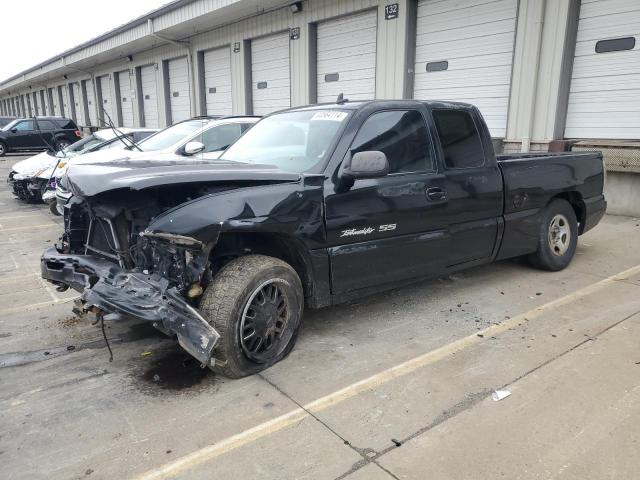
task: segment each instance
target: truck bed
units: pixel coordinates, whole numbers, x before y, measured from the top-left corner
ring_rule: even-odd
[[[571,153],[555,153],[541,152],[500,155],[496,156],[498,166],[502,175],[504,184],[504,214],[505,230],[498,258],[507,258],[520,255],[529,250],[536,244],[541,213],[551,199],[558,197],[564,198],[574,205],[579,225],[579,233],[582,234],[597,224],[607,207],[603,195],[604,166],[601,152]]]

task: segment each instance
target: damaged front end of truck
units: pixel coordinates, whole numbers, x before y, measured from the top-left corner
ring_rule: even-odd
[[[200,164],[178,166],[174,164],[135,169],[106,166],[84,166],[74,175],[73,169],[65,179],[65,187],[74,193],[64,210],[64,232],[58,243],[44,252],[41,261],[42,277],[62,290],[70,288],[82,293],[76,304],[76,313],[96,315],[99,319],[111,315],[137,318],[149,322],[166,334],[176,336],[181,346],[204,366],[212,365],[212,356],[220,335],[198,310],[199,299],[215,272],[216,266],[212,264],[211,255],[227,219],[244,213],[251,217],[256,216],[241,201],[227,202],[227,206],[214,214],[210,208],[213,197],[247,187],[265,187],[299,181],[299,175],[268,171],[230,171],[229,167]]]
[[[91,313],[100,316],[115,314],[142,319],[153,323],[154,327],[169,335],[175,334],[181,346],[205,366],[209,363],[219,334],[202,316],[191,303],[201,294],[203,278],[212,244],[206,245],[194,242],[190,245],[182,246],[172,243],[169,235],[160,240],[145,237],[144,231],[131,251],[136,260],[127,267],[124,258],[117,263],[89,245],[85,246],[86,254],[72,254],[68,244],[64,241],[44,252],[41,269],[43,278],[63,288],[71,287],[82,293],[75,312],[82,314]],[[95,230],[87,230],[87,235],[96,238]],[[162,267],[174,262],[168,269]],[[96,218],[93,223],[104,221]],[[178,235],[178,242],[185,241]]]

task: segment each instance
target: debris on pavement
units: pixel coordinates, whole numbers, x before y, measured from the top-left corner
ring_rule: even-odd
[[[511,392],[508,390],[495,390],[492,395],[492,399],[497,402],[511,395]]]

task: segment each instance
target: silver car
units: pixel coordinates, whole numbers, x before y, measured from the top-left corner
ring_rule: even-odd
[[[150,136],[138,144],[136,148],[131,147],[126,150],[97,152],[67,162],[64,169],[54,173],[56,180],[56,199],[55,214],[62,215],[66,204],[72,194],[61,185],[60,178],[65,174],[67,169],[75,164],[90,164],[142,159],[150,160],[171,157],[178,161],[182,158],[195,156],[207,160],[217,159],[227,147],[235,141],[261,118],[256,116],[231,116],[227,117],[197,117],[177,123]]]

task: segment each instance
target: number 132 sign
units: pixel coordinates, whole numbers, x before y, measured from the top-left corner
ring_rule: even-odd
[[[399,12],[399,8],[398,3],[395,3],[391,4],[385,5],[385,20],[390,20],[398,18]]]

